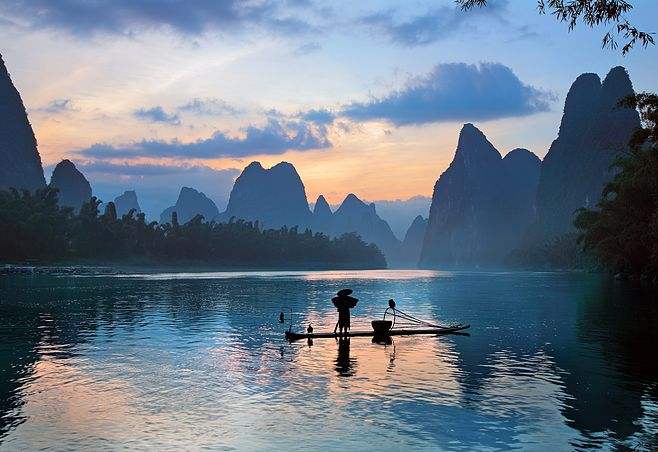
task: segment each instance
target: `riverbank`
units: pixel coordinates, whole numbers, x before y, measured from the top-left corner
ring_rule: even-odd
[[[342,270],[380,270],[387,269],[387,267],[345,265],[331,265],[319,263],[304,263],[285,265],[231,265],[227,264],[217,265],[212,265],[204,263],[187,262],[174,264],[163,263],[107,262],[68,262],[64,263],[0,263],[0,275],[24,274],[23,275],[38,274],[67,275],[106,274],[178,272],[225,272],[236,271],[269,271]]]

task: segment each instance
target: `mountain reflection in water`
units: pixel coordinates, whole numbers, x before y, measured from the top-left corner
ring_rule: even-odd
[[[248,272],[174,275],[156,274],[90,277],[12,276],[0,280],[0,447],[12,450],[44,448],[259,448],[296,449],[328,445],[359,449],[414,448],[470,449],[628,447],[647,450],[658,448],[658,369],[654,349],[658,339],[658,301],[652,291],[627,286],[592,275],[560,273],[488,273],[405,271],[370,272]],[[316,331],[333,330],[336,316],[330,297],[340,288],[351,287],[360,300],[352,319],[352,329],[369,328],[370,320],[380,317],[390,296],[401,308],[422,318],[471,323],[470,337],[397,337],[388,345],[373,343],[370,338],[324,339],[287,344],[282,335],[288,324],[277,323],[280,310],[292,316],[298,331],[311,322]]]

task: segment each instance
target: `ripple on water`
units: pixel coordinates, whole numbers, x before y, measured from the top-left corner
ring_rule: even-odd
[[[656,312],[641,303],[643,294],[624,292],[588,275],[557,274],[397,271],[367,272],[240,272],[128,275],[0,280],[0,335],[0,385],[4,396],[0,411],[0,447],[9,449],[68,448],[130,448],[295,449],[331,446],[350,449],[425,449],[476,450],[604,447],[651,447],[658,420],[655,386],[658,370],[641,344],[656,343],[656,329],[637,330],[637,317],[657,322]],[[471,337],[398,337],[389,345],[374,344],[368,338],[355,338],[347,343],[331,339],[287,344],[282,333],[290,325],[277,323],[281,310],[297,331],[311,322],[317,331],[334,328],[335,313],[329,299],[340,287],[352,287],[360,300],[354,312],[353,328],[368,328],[371,319],[380,317],[388,299],[394,297],[401,309],[434,321],[472,323]]]

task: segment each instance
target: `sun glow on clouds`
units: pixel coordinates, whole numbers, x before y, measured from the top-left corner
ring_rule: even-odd
[[[217,180],[215,170],[239,170],[255,159],[269,167],[285,159],[297,166],[311,202],[321,193],[335,205],[350,191],[365,199],[402,199],[417,195],[430,196],[435,181],[452,159],[461,122],[474,121],[503,154],[515,147],[525,147],[543,157],[558,128],[561,102],[570,82],[582,71],[604,72],[617,63],[626,65],[634,78],[653,81],[658,59],[632,55],[622,61],[615,53],[599,53],[600,35],[580,30],[566,36],[562,24],[553,24],[520,2],[497,1],[494,8],[471,15],[459,12],[452,1],[428,2],[364,1],[357,7],[345,1],[319,7],[316,2],[257,2],[252,15],[243,15],[241,2],[226,2],[227,11],[210,1],[172,1],[157,15],[145,1],[124,2],[101,18],[78,16],[82,2],[68,2],[69,16],[39,0],[25,0],[0,5],[2,53],[30,114],[43,162],[50,166],[67,157],[87,165],[100,164],[161,165],[206,168],[205,188]],[[89,175],[94,189],[112,197],[138,178],[162,182],[152,174],[132,175],[109,172]],[[146,140],[154,144],[149,153],[95,156],[79,152],[101,143],[111,151]],[[289,140],[270,126],[268,139],[280,139],[278,146],[251,146],[247,126],[265,132],[273,118],[294,138]],[[187,144],[207,140],[221,133],[205,154],[190,152]],[[315,130],[317,141],[304,146],[294,139],[296,130]],[[466,111],[459,111],[461,91],[476,93]],[[516,41],[519,29],[537,30],[538,36]],[[180,143],[179,147],[158,155],[158,143]],[[104,12],[110,3],[99,0],[90,9]],[[173,172],[167,182],[177,190],[181,181]],[[576,34],[581,50],[573,48]],[[550,37],[551,45],[536,40]],[[537,45],[545,58],[537,59]]]

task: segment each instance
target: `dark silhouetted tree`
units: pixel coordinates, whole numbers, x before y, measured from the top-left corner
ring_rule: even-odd
[[[580,20],[589,27],[612,25],[612,29],[606,33],[602,39],[603,48],[617,49],[618,45],[616,37],[621,36],[625,43],[622,48],[622,54],[627,54],[638,42],[644,47],[654,44],[653,33],[642,31],[630,23],[624,16],[633,9],[632,4],[625,0],[537,0],[537,8],[540,14],[550,13],[560,22],[564,22],[568,24],[569,31],[573,30]],[[455,0],[463,10],[470,10],[476,7],[485,7],[489,0]]]
[[[352,234],[332,239],[324,235],[307,230],[300,232],[297,228],[261,229],[260,224],[233,219],[227,223],[205,222],[203,216],[198,215],[182,225],[178,222],[177,214],[173,212],[171,224],[146,223],[144,213],[135,215],[134,209],[117,219],[115,203],[108,203],[103,215],[99,215],[100,200],[94,197],[82,206],[78,215],[74,216],[71,208],[61,208],[57,202],[57,189],[47,187],[35,192],[11,190],[0,192],[0,260],[11,261],[31,259],[43,261],[82,260],[89,262],[158,263],[215,264],[225,266],[291,266],[295,265],[333,267],[384,268],[386,264],[384,256],[375,245],[364,243],[360,237]]]
[[[657,281],[658,275],[658,95],[650,93],[641,93],[623,100],[622,106],[638,108],[644,126],[634,134],[630,141],[630,151],[617,159],[616,164],[619,171],[611,182],[604,187],[603,196],[596,210],[579,209],[574,225],[583,232],[579,239],[586,249],[593,250],[604,265],[616,272],[635,276],[639,275]]]
[[[58,189],[47,186],[34,192],[13,189],[0,192],[0,258],[8,260],[23,259],[40,259],[47,260],[67,257],[69,250],[70,227],[72,220],[73,209],[59,206],[57,200]]]
[[[106,206],[104,215],[108,220],[115,221],[117,220],[117,214],[116,207],[114,203],[115,202],[108,202]]]

